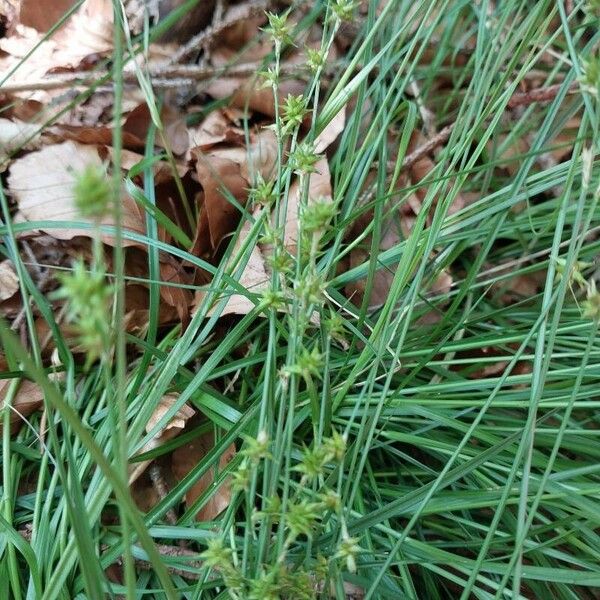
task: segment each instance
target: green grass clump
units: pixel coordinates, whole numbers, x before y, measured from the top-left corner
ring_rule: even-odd
[[[291,45],[317,22],[323,27],[320,47],[307,51],[308,78],[305,93],[285,99],[271,124],[279,145],[275,172],[268,182],[256,175],[239,227],[216,265],[187,252],[183,229],[166,244],[157,233],[163,216],[154,200],[155,135],[162,133],[160,121],[149,129],[144,161],[136,169],[144,180],[145,235],[122,230],[119,169],[101,202],[115,226],[97,224],[93,264],[63,279],[63,296],[84,289],[94,300],[69,305],[91,359],[77,362],[47,298],[36,288],[20,254],[20,234],[49,224],[14,222],[6,194],[1,190],[3,254],[12,260],[20,279],[29,350],[2,324],[0,331],[10,379],[33,378],[45,392],[44,415],[33,415],[15,437],[10,434],[10,406],[19,389],[14,384],[4,399],[0,520],[0,598],[84,599],[105,597],[214,599],[343,598],[362,593],[366,599],[594,598],[600,586],[599,322],[597,275],[600,183],[598,159],[597,3],[552,1],[372,0],[361,15],[352,1],[297,3],[286,13],[269,14],[264,33],[274,49],[259,78],[277,97]],[[186,402],[207,418],[200,428],[214,433],[214,448],[145,513],[140,512],[128,492],[128,464],[167,455],[190,439],[185,434],[138,456]],[[123,322],[124,253],[117,242],[112,272],[107,274],[99,238],[108,231],[148,247],[149,325],[142,335],[126,334]],[[212,279],[187,327],[159,328],[160,252],[210,272]],[[309,184],[320,158],[314,140],[345,109],[345,128],[328,156],[333,198],[309,201]],[[122,61],[151,35],[148,23],[144,36],[123,45],[118,27],[111,70],[115,85],[115,163],[120,165]],[[427,154],[434,159],[424,177],[408,177],[403,164],[418,138],[425,143],[450,124],[449,138]],[[268,245],[269,284],[258,294],[238,284],[257,242]],[[229,484],[232,494],[228,507],[212,522],[197,522],[194,515]],[[56,349],[50,362],[43,357],[36,333],[35,314],[48,323]],[[255,307],[245,315],[219,318],[232,294],[245,294]],[[405,219],[416,196],[420,204],[408,229],[382,250],[389,225]],[[291,188],[299,188],[295,244],[284,237]],[[185,493],[207,472],[215,481],[191,506],[182,506]],[[179,398],[149,432],[145,427],[165,394],[176,391]],[[99,339],[82,315],[87,308],[109,312]],[[552,88],[543,101],[524,100],[511,109],[511,97],[534,88]],[[383,304],[373,307],[368,300],[383,275],[388,283]],[[354,32],[345,52],[333,59],[334,39]],[[109,579],[107,568],[122,562],[123,583]],[[218,461],[233,442],[236,457],[221,469]],[[453,284],[432,292],[432,284],[449,273]],[[91,211],[98,217],[96,184]]]

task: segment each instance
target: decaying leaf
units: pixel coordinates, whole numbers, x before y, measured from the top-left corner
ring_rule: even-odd
[[[177,110],[168,104],[164,104],[161,109],[160,116],[163,127],[163,134],[156,134],[156,145],[163,147],[167,146],[173,152],[178,155],[184,154],[187,151],[189,143],[189,138],[184,116]],[[123,126],[123,132],[139,140],[144,144],[151,124],[151,114],[147,103],[142,103],[133,109],[128,115]]]
[[[231,110],[226,111],[222,109],[218,109],[211,112],[199,125],[189,128],[189,142],[191,148],[198,148],[202,150],[206,150],[220,143],[231,143],[237,145],[241,145],[245,143],[245,137],[243,129],[235,125],[231,120]],[[239,117],[243,117],[243,113],[239,112]]]
[[[0,301],[6,300],[12,297],[19,289],[19,280],[12,263],[10,260],[5,260],[0,263]]]
[[[268,288],[270,278],[265,265],[265,259],[261,250],[257,244],[252,250],[247,263],[242,273],[239,277],[239,283],[243,287],[251,294],[259,294]],[[228,314],[238,314],[242,315],[247,314],[255,307],[255,303],[246,295],[243,294],[233,293],[229,298],[223,310],[220,314],[224,316]],[[232,255],[233,256],[239,255],[244,242],[249,236],[252,225],[248,220],[242,227],[241,231]],[[207,294],[202,291],[197,291],[195,298],[193,312],[195,313]],[[208,311],[209,317],[214,311],[214,307]]]
[[[10,422],[11,432],[16,432],[20,427],[28,416],[37,410],[42,406],[44,395],[42,390],[36,383],[25,380],[20,383],[16,393],[11,401]],[[4,408],[7,395],[11,386],[12,380],[6,379],[0,379],[0,408]],[[0,432],[2,428],[2,424],[0,422]]]
[[[204,194],[203,198],[204,202],[201,212],[205,212],[205,219],[200,218],[194,244],[193,252],[200,255],[216,249],[225,235],[233,231],[239,221],[240,211],[230,200],[230,194],[241,206],[245,203],[256,172],[268,180],[272,173],[277,157],[277,140],[272,130],[264,130],[252,136],[250,147],[246,149],[238,147],[214,148],[204,152],[201,148],[192,148],[192,155],[196,161],[196,172]]]
[[[29,221],[65,221],[84,222],[74,203],[73,189],[77,174],[89,166],[102,167],[103,163],[95,147],[68,141],[61,144],[47,146],[38,151],[30,153],[12,163],[8,180],[8,189],[16,201],[21,214]],[[132,232],[145,233],[145,218],[143,212],[130,196],[123,196],[123,228]],[[55,238],[66,240],[79,236],[93,236],[93,229],[79,229],[72,226],[42,229]],[[103,240],[108,244],[114,244],[114,237],[108,234],[103,234]],[[115,225],[110,217],[106,217],[101,224],[106,225]],[[136,243],[124,239],[124,245],[135,245]]]
[[[160,263],[160,270],[161,280],[160,291],[161,299],[169,306],[175,308],[182,323],[186,324],[188,320],[190,306],[192,302],[192,294],[190,290],[183,287],[172,285],[168,285],[169,283],[184,284],[191,284],[191,278],[183,269],[180,264],[173,260],[166,260]]]
[[[131,283],[126,285],[125,292],[125,312],[124,325],[127,331],[139,335],[143,335],[147,330],[149,322],[149,296],[147,286]],[[178,317],[178,313],[175,307],[170,305],[165,302],[160,302],[158,309],[158,325],[161,326],[167,323],[173,323],[177,321]]]
[[[172,471],[178,480],[182,480],[206,455],[214,446],[214,436],[211,432],[203,435],[175,450],[172,457]],[[223,511],[229,504],[231,500],[231,486],[227,480],[212,496],[208,502],[202,507],[196,515],[196,521],[211,521]],[[186,506],[190,506],[205,492],[214,484],[214,470],[208,470],[185,495]],[[221,471],[235,455],[235,445],[231,444],[221,456],[218,462],[218,467]]]
[[[167,424],[161,432],[146,444],[139,453],[144,453],[159,447],[169,440],[177,436],[184,428],[188,420],[195,414],[195,410],[185,403]],[[146,424],[146,432],[150,432],[157,424],[161,419],[173,406],[177,402],[179,395],[175,393],[171,393],[164,396],[160,401],[156,409]],[[129,476],[129,481],[130,485],[142,474],[151,462],[149,459],[148,461],[138,462],[131,465]]]

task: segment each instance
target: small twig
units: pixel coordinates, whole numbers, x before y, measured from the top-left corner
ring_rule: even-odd
[[[171,87],[192,85],[198,82],[220,76],[233,77],[241,77],[253,75],[264,66],[260,63],[240,63],[242,64],[219,67],[205,67],[197,65],[172,65],[156,67],[150,70],[149,75],[154,87]],[[3,85],[1,91],[6,94],[35,90],[51,90],[77,86],[89,86],[100,82],[108,77],[108,72],[75,72],[63,76],[14,84]],[[290,75],[301,76],[307,72],[307,67],[302,64],[282,63],[281,68],[281,73]],[[125,72],[123,76],[125,83],[137,83],[137,78],[135,72]],[[97,91],[111,91],[111,88],[107,87]]]
[[[155,490],[156,490],[158,496],[161,501],[168,495],[169,490],[163,476],[161,467],[157,462],[153,462],[148,469],[148,474]],[[173,525],[177,524],[177,516],[173,508],[170,508],[165,515],[166,521]]]
[[[220,75],[235,76],[242,76],[255,73],[262,66],[257,63],[248,63],[223,67],[201,67],[194,65],[173,65],[156,67],[150,70],[149,75],[154,85],[157,80],[187,79],[193,82],[209,79]],[[35,90],[51,90],[75,86],[88,86],[101,82],[109,76],[109,72],[91,72],[81,71],[50,78],[25,82],[21,83],[4,85],[0,90],[4,93],[11,93]],[[129,84],[138,80],[135,72],[126,71],[123,75],[124,81]]]
[[[234,17],[222,21],[216,25],[208,27],[194,37],[177,51],[173,55],[170,60],[170,64],[181,62],[185,58],[214,39],[219,36],[228,28],[238,23],[259,15],[262,15],[270,3],[266,0],[257,0],[245,6],[244,9],[236,13]]]
[[[402,163],[402,168],[406,169],[411,167],[419,160],[447,141],[456,125],[456,121],[442,129],[433,137],[424,144],[405,157]],[[390,167],[392,169],[396,166],[393,162]]]
[[[509,100],[507,106],[510,109],[531,104],[537,102],[548,102],[554,99],[559,92],[563,84],[554,84],[554,85],[537,88],[532,89],[526,92],[518,93],[513,94]],[[579,85],[577,82],[573,82],[569,87],[568,92],[570,94],[574,93],[579,89]]]

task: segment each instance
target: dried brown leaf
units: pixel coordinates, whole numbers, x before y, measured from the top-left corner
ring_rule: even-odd
[[[185,427],[187,421],[195,414],[195,410],[185,403],[175,414],[161,431],[141,449],[140,453],[144,453],[159,447],[169,440],[177,436]],[[179,395],[174,393],[164,395],[145,426],[146,432],[150,432],[173,406],[177,402]],[[129,476],[129,481],[130,485],[140,476],[151,462],[151,460],[131,464]]]
[[[260,173],[265,179],[269,179],[275,164],[277,155],[277,143],[274,133],[269,130],[263,130],[252,137],[251,145],[248,149],[240,148],[216,148],[204,153],[200,148],[192,149],[192,155],[196,161],[196,171],[203,190],[203,204],[193,247],[192,252],[199,255],[216,250],[223,237],[234,230],[239,220],[239,209],[229,200],[229,193],[241,206],[245,205],[253,177],[253,173]],[[205,218],[201,217],[205,212]]]
[[[164,135],[156,135],[156,145],[161,147],[168,146],[173,153],[179,155],[183,154],[187,151],[189,143],[189,137],[184,115],[174,108],[166,104],[162,107],[160,115],[162,124],[164,128]],[[132,110],[128,115],[123,125],[123,132],[139,140],[144,144],[152,121],[150,111],[146,103],[142,103]]]
[[[202,435],[174,451],[172,457],[172,472],[181,481],[212,449],[214,445],[214,436],[211,432]],[[212,496],[210,500],[202,507],[196,515],[196,521],[211,521],[223,511],[229,504],[231,500],[231,486],[227,480]],[[185,497],[186,504],[189,508],[197,499],[214,484],[214,471],[209,469],[188,491]],[[219,458],[218,466],[221,471],[235,455],[235,445],[231,444]]]
[[[188,320],[193,297],[190,290],[179,286],[168,285],[168,283],[185,284],[190,284],[192,281],[191,277],[184,271],[181,265],[174,260],[160,262],[160,273],[161,277],[160,294],[162,300],[169,306],[175,308],[180,319],[185,326]]]
[[[256,245],[252,251],[244,269],[238,280],[241,286],[245,288],[251,294],[258,294],[268,288],[270,279],[265,266],[265,260],[261,249]],[[243,315],[247,314],[255,307],[255,303],[249,299],[247,295],[235,293],[230,296],[220,316],[231,314],[236,314]],[[233,252],[231,256],[238,256],[245,241],[248,238],[252,225],[248,220],[242,227],[240,234]],[[195,313],[207,294],[202,291],[196,292],[193,312]],[[213,314],[214,308],[208,311],[208,315]]]
[[[16,432],[20,427],[28,416],[37,410],[42,406],[44,395],[42,390],[36,383],[25,380],[21,382],[16,393],[11,402],[10,419],[11,432]],[[5,407],[6,398],[13,380],[3,378],[0,382],[0,408]]]
[[[127,284],[125,290],[125,316],[124,323],[125,329],[129,332],[140,334],[144,334],[147,330],[149,321],[149,296],[147,287],[139,284]],[[178,314],[176,308],[162,301],[159,306],[158,315],[158,325],[177,322]]]
[[[233,123],[226,110],[213,110],[198,126],[189,128],[190,148],[199,148],[204,151],[220,143],[229,143],[237,145],[241,145],[245,143],[245,138],[244,131]]]
[[[47,146],[38,151],[30,153],[12,163],[8,180],[8,189],[17,202],[21,214],[29,221],[85,221],[79,214],[74,202],[73,189],[76,175],[88,166],[102,167],[103,163],[95,147],[75,143],[68,141],[61,144]],[[132,232],[145,233],[145,224],[144,213],[130,196],[123,196],[123,228]],[[42,229],[55,238],[66,240],[79,236],[93,236],[93,229],[79,229],[73,228]],[[102,240],[109,245],[114,244],[114,237],[105,233]],[[112,225],[113,221],[108,217],[102,221],[102,225]],[[138,243],[124,240],[124,245],[135,245]]]
[[[54,0],[51,2],[40,2],[40,0],[21,0],[19,15],[19,20],[21,24],[35,29],[42,32],[46,32],[59,21],[66,12],[74,5],[76,0]]]

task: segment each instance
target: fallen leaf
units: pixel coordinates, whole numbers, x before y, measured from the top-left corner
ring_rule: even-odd
[[[252,136],[250,148],[215,148],[205,153],[199,148],[192,149],[192,155],[196,162],[196,172],[203,191],[203,203],[192,250],[193,254],[200,255],[215,251],[225,235],[231,233],[237,225],[241,212],[230,200],[230,194],[241,206],[245,205],[255,173],[260,173],[265,179],[269,179],[277,159],[277,140],[272,130],[264,130]]]
[[[131,283],[126,285],[125,292],[125,311],[124,324],[126,331],[140,335],[145,335],[149,324],[149,296],[147,286]],[[159,326],[169,323],[173,323],[177,320],[178,316],[177,310],[172,306],[164,302],[160,302],[158,310],[158,324]]]
[[[214,434],[210,432],[198,437],[194,440],[176,449],[172,456],[172,470],[179,482],[191,472],[197,465],[214,447]],[[213,494],[207,503],[196,514],[196,521],[211,521],[217,516],[231,503],[231,489],[230,482],[226,480]],[[189,507],[214,484],[214,471],[210,469],[189,489],[185,496],[186,505]],[[223,470],[235,454],[235,445],[231,444],[220,457],[218,463],[219,470]]]
[[[103,163],[95,147],[68,141],[61,144],[47,146],[14,161],[11,165],[8,180],[8,189],[16,201],[21,214],[29,221],[67,221],[86,222],[79,214],[74,202],[73,188],[77,174],[89,166],[102,167]],[[123,229],[144,234],[146,229],[144,213],[134,200],[124,194],[123,199]],[[66,240],[78,236],[92,237],[94,229],[80,229],[71,227],[41,229],[56,238]],[[114,245],[114,236],[103,234],[102,240],[109,245]],[[106,225],[115,225],[110,216],[106,217],[101,224]],[[124,239],[124,245],[136,245],[139,243]]]
[[[56,37],[58,43],[66,56],[70,56],[70,64],[76,64],[90,54],[107,52],[112,48],[113,40],[113,0],[85,0],[79,9],[69,20]],[[62,64],[58,56],[55,64]]]
[[[12,263],[10,260],[3,260],[0,264],[0,301],[6,300],[12,297],[19,289],[19,280]]]
[[[243,129],[235,125],[225,110],[213,110],[198,126],[189,128],[189,138],[190,148],[199,148],[204,151],[218,144],[223,142],[241,145],[245,143],[245,137]]]
[[[338,137],[343,131],[345,127],[346,117],[346,111],[344,106],[333,118],[316,138],[315,141],[315,153],[320,154],[324,152]]]
[[[43,32],[21,24],[17,25],[9,37],[0,40],[0,47],[7,55],[0,58],[0,71],[12,74],[3,83],[7,85],[30,85],[32,81],[43,80],[48,73],[86,66],[86,59],[93,55],[96,62],[112,49],[113,13],[112,0],[86,0],[79,8],[53,36],[49,37]],[[47,104],[53,99],[65,95],[63,90],[26,89],[13,94],[17,96]],[[30,0],[26,3],[37,13],[31,17],[41,27],[47,25],[55,16],[45,2]],[[28,60],[21,61],[26,55]]]
[[[59,124],[55,130],[57,138],[61,141],[67,139],[81,144],[92,145],[111,145],[113,141],[113,131],[111,127],[105,126],[76,126],[68,124]],[[122,141],[124,149],[140,149],[144,148],[145,144],[144,140],[127,131],[123,131],[122,136]]]
[[[12,399],[11,403],[10,418],[10,424],[11,432],[15,434],[28,416],[37,410],[42,406],[44,397],[42,389],[35,383],[30,381],[24,380],[20,384],[15,395]],[[12,380],[8,379],[0,379],[0,409],[4,408],[7,395],[11,386]],[[2,424],[0,422],[0,432],[2,428]]]
[[[196,154],[198,158],[196,165],[197,174],[204,193],[204,203],[203,208],[206,213],[211,248],[215,250],[223,238],[232,230],[239,215],[239,210],[230,199],[231,195],[239,204],[244,205],[247,197],[248,182],[241,174],[240,164],[234,161],[214,154],[206,157]],[[203,243],[202,237],[198,239]]]
[[[46,32],[58,22],[73,6],[77,0],[54,0],[49,3],[43,3],[38,0],[19,0],[19,8],[18,15],[19,21],[22,25],[33,28],[41,32]]]
[[[175,154],[179,155],[183,154],[187,151],[189,143],[189,138],[184,115],[174,108],[164,103],[161,109],[160,117],[164,136],[157,132],[155,141],[156,145],[160,147],[168,146]],[[123,125],[123,132],[135,139],[140,140],[144,144],[152,121],[150,111],[146,103],[142,103],[132,110],[128,115]]]
[[[285,222],[284,239],[284,245],[290,253],[295,254],[298,237],[298,225],[300,206],[300,200],[301,192],[299,180],[297,179],[291,184],[289,192]],[[309,205],[317,201],[321,201],[332,202],[332,194],[331,179],[328,162],[325,158],[321,158],[314,166],[315,172],[310,174],[308,189],[307,204]]]
[[[160,432],[140,449],[140,453],[145,453],[161,446],[169,440],[177,436],[185,427],[187,421],[195,414],[195,410],[185,403]],[[145,428],[146,432],[150,432],[173,406],[177,402],[179,395],[174,393],[164,395],[160,402],[148,421]],[[131,464],[129,475],[129,484],[131,485],[145,470],[152,461],[148,460]]]
[[[254,246],[242,273],[237,280],[250,294],[258,294],[268,288],[270,277],[266,270],[264,257],[259,246]],[[238,314],[243,315],[247,314],[255,307],[255,303],[245,294],[233,293],[229,298],[220,316],[224,316],[228,314]],[[243,226],[231,256],[239,255],[245,241],[248,237],[252,226],[251,221],[246,221]],[[206,291],[198,291],[195,296],[194,307],[191,314],[195,314],[206,296]],[[214,306],[206,314],[210,317],[214,312]]]
[[[20,23],[26,26],[31,27],[41,32],[46,32],[59,21],[68,10],[75,4],[76,0],[54,0],[51,2],[40,2],[40,0],[21,0],[19,15],[19,19]]]
[[[193,297],[191,291],[183,287],[168,285],[168,283],[187,284],[191,283],[191,278],[183,269],[181,265],[174,260],[166,260],[161,262],[159,267],[161,279],[160,292],[161,299],[168,305],[176,309],[178,315],[184,326],[186,325],[188,320]]]

